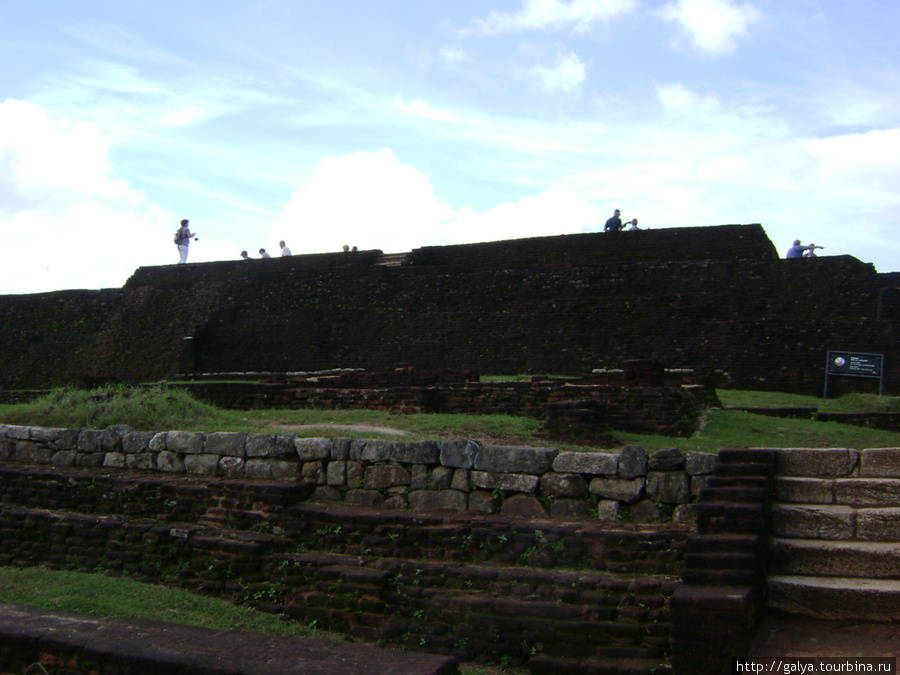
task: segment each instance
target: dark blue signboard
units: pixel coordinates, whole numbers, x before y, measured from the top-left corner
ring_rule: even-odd
[[[883,394],[883,364],[884,358],[882,354],[877,354],[837,351],[829,351],[827,356],[824,398],[828,396],[829,376],[841,376],[875,378],[879,379],[879,395]]]

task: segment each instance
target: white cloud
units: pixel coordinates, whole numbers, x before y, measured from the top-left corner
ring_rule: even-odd
[[[177,262],[177,252],[171,238],[178,223],[125,183],[111,177],[107,146],[97,128],[89,124],[71,124],[53,120],[41,106],[9,99],[0,105],[0,235],[4,244],[4,263],[0,268],[0,295],[75,288],[120,287],[138,266]]]
[[[761,12],[748,2],[738,6],[730,0],[677,0],[665,6],[658,14],[664,20],[676,23],[688,37],[696,49],[715,55],[727,53],[733,51],[737,39],[746,37],[748,28],[761,18]]]
[[[459,123],[463,121],[460,117],[453,113],[437,109],[425,102],[418,100],[407,103],[399,96],[395,100],[395,104],[398,109],[405,114],[414,117],[435,121],[454,123]]]
[[[637,0],[559,0],[522,0],[522,7],[518,12],[508,13],[491,12],[487,18],[475,20],[476,32],[489,35],[510,31],[522,30],[571,29],[578,33],[588,32],[595,23],[605,22],[619,15],[627,13],[637,8]]]
[[[540,89],[546,93],[571,93],[577,91],[584,82],[586,75],[586,66],[575,53],[570,52],[558,55],[555,66],[549,67],[538,65],[531,69],[531,74],[536,80]]]
[[[314,170],[309,182],[294,192],[271,232],[270,246],[282,239],[286,240],[294,253],[339,251],[343,244],[355,245],[362,249],[380,249],[386,252],[404,251],[427,243],[429,232],[437,228],[447,211],[437,198],[429,179],[413,167],[401,163],[389,148],[374,153],[357,152],[337,158],[332,156],[325,157]]]
[[[854,185],[859,186],[869,195],[867,200],[890,201],[900,206],[900,198],[895,189],[900,183],[900,128],[852,134],[810,141],[804,146],[820,163],[820,178],[830,184],[835,189],[847,189]],[[856,208],[863,207],[867,204],[857,204]]]
[[[721,106],[717,97],[711,94],[700,95],[688,89],[681,84],[673,84],[671,85],[657,85],[656,90],[657,98],[666,109],[690,112],[700,112],[711,114],[718,112]]]
[[[527,196],[515,202],[504,203],[481,213],[468,210],[459,214],[451,221],[443,225],[439,243],[471,243],[563,234],[568,234],[598,229],[601,220],[598,208],[583,199],[570,187],[552,186],[539,194]]]
[[[461,49],[453,47],[444,47],[439,50],[439,54],[443,61],[449,65],[454,66],[460,63],[466,59],[466,53]]]
[[[570,188],[555,186],[515,202],[504,203],[481,213],[468,209],[456,210],[436,195],[430,180],[415,168],[401,163],[389,148],[374,153],[358,152],[341,157],[325,157],[314,171],[309,182],[294,193],[270,232],[269,247],[274,249],[280,239],[286,240],[294,253],[339,251],[343,244],[388,252],[405,252],[421,246],[467,243],[576,232],[597,226],[599,216],[595,207],[581,198]]]

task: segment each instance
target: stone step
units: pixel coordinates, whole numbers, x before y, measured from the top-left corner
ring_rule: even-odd
[[[838,540],[887,541],[900,541],[900,508],[895,507],[879,508],[856,508],[844,505],[791,504],[774,504],[772,511],[772,527],[775,536],[786,538]]]
[[[458,673],[458,663],[455,657],[379,648],[374,646],[306,637],[302,639],[276,637],[256,633],[218,630],[139,619],[127,619],[78,614],[3,603],[0,607],[0,638],[6,655],[32,655],[36,645],[40,645],[42,663],[68,663],[82,660],[93,665],[91,672],[148,673],[203,673],[207,675],[331,675],[335,673],[377,675],[452,675]]]
[[[740,488],[751,487],[769,489],[772,482],[772,478],[765,476],[722,476],[714,475],[709,477],[706,486],[709,488]]]
[[[594,674],[637,675],[664,675],[672,673],[672,667],[659,659],[634,658],[606,659],[595,658],[591,659],[570,659],[558,657],[539,656],[529,660],[528,665],[530,675],[579,675]]]
[[[900,542],[871,542],[773,538],[770,548],[770,571],[779,574],[828,577],[900,579]]]
[[[824,477],[818,478],[790,476],[778,476],[775,481],[775,500],[784,503],[831,504],[851,506],[859,508],[866,507],[900,507],[900,478],[867,478],[861,477],[839,478]]]
[[[376,258],[375,264],[379,266],[394,267],[401,267],[405,262],[407,257],[407,253],[399,253],[395,254],[385,254]]]
[[[768,607],[791,614],[824,619],[883,621],[900,621],[900,580],[804,576],[770,576],[768,580]]]

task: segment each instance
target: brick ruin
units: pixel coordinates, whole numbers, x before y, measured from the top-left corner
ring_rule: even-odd
[[[829,527],[854,545],[864,522],[879,523],[896,511],[896,451],[835,451],[725,450],[715,458],[664,452],[645,459],[642,471],[629,471],[638,450],[576,453],[484,446],[476,441],[436,441],[419,444],[164,432],[47,429],[0,426],[0,563],[125,573],[150,581],[166,581],[358,636],[459,658],[526,665],[534,675],[597,672],[720,674],[745,651],[766,606],[770,549],[781,574],[798,566],[773,537]],[[588,234],[420,249],[392,257],[374,251],[138,269],[123,288],[0,297],[0,400],[28,398],[28,391],[75,383],[169,381],[228,408],[279,404],[420,410],[473,410],[556,417],[566,435],[587,418],[587,438],[604,425],[690,434],[690,417],[725,387],[821,394],[826,351],[833,349],[885,354],[885,392],[900,392],[900,362],[895,332],[900,316],[900,278],[849,257],[781,261],[759,224],[605,234]],[[34,640],[7,638],[0,668],[31,658]],[[806,500],[796,489],[814,481],[819,507],[773,506],[773,499]],[[550,373],[525,382],[483,382],[477,374]],[[844,378],[831,391],[877,390],[877,383]],[[833,515],[852,509],[852,527],[832,528]],[[852,480],[854,490],[862,500],[843,502],[839,488]],[[882,541],[900,540],[891,525],[878,530]],[[655,372],[653,383],[631,375]],[[619,409],[646,411],[617,417]]]
[[[693,369],[716,386],[817,394],[823,391],[825,356],[830,349],[885,354],[886,393],[900,392],[900,362],[896,332],[900,315],[900,275],[878,274],[872,266],[847,256],[782,261],[760,225],[727,225],[621,233],[569,235],[455,246],[427,247],[388,257],[377,251],[296,256],[262,261],[231,261],[138,269],[123,288],[0,297],[0,389],[43,389],[83,380],[137,382],[168,380],[180,373],[253,372],[285,373],[340,368],[385,372],[404,367],[424,371],[446,369],[496,375],[531,373],[581,375],[597,369],[616,370],[632,359],[652,360],[670,369]],[[833,393],[852,388],[877,391],[877,382],[840,378]]]

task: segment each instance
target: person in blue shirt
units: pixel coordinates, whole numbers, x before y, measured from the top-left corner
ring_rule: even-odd
[[[808,250],[807,246],[802,245],[800,240],[794,240],[792,247],[788,249],[787,253],[785,257],[788,259],[795,258],[802,258],[804,253]]]

